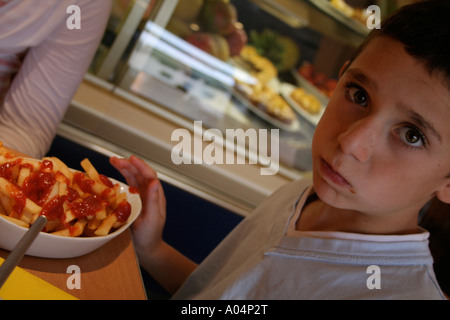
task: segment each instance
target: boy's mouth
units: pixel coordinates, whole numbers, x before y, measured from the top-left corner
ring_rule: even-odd
[[[340,173],[332,168],[330,164],[323,159],[321,159],[321,163],[320,170],[323,178],[330,181],[335,184],[343,187],[350,188],[353,194],[354,192],[352,186]]]

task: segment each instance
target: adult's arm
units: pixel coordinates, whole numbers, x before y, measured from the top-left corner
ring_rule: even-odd
[[[68,106],[91,62],[103,34],[110,12],[111,0],[94,1],[90,0],[22,0],[10,2],[0,10],[0,53],[16,53],[22,50],[28,50],[18,73],[15,77],[0,109],[0,140],[6,145],[28,155],[39,158],[45,155]],[[68,29],[66,20],[72,15],[66,11],[70,5],[78,5],[81,13],[81,29]]]

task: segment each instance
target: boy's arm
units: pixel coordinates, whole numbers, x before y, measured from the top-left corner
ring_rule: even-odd
[[[197,264],[188,258],[171,246],[165,242],[162,242],[160,246],[156,250],[154,249],[151,253],[147,252],[138,252],[139,261],[142,267],[166,290],[171,294],[173,294],[178,290],[188,277],[196,268]]]
[[[196,264],[164,241],[162,235],[166,219],[166,200],[162,186],[155,171],[141,159],[132,155],[129,159],[119,159],[114,157],[110,160],[112,165],[124,176],[128,184],[138,190],[142,201],[142,211],[140,215],[132,225],[132,233],[135,247],[141,266],[148,271],[157,282],[170,293],[174,294],[186,279],[197,266]]]

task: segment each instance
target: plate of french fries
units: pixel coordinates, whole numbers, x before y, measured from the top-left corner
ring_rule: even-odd
[[[12,250],[28,229],[40,215],[45,215],[47,219],[47,224],[28,250],[27,255],[49,258],[68,258],[80,256],[92,252],[119,235],[131,225],[141,212],[141,202],[139,194],[125,184],[100,174],[87,158],[80,162],[84,172],[71,169],[56,157],[46,157],[41,160],[19,157],[0,146],[0,248]]]

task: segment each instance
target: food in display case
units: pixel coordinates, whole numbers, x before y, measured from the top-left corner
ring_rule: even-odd
[[[211,33],[199,32],[195,32],[186,37],[185,39],[187,42],[204,51],[221,60],[225,61],[229,59],[230,55],[230,51],[229,46],[225,38],[217,34]]]
[[[238,22],[236,8],[227,0],[180,0],[166,29],[193,45],[223,61],[227,61],[230,57],[238,55],[242,49],[248,42],[247,34],[243,27],[242,23]]]
[[[232,62],[236,65],[242,67],[256,81],[253,83],[245,83],[236,79],[235,92],[247,100],[252,105],[279,122],[290,125],[294,123],[297,119],[295,113],[291,107],[275,89],[271,87],[269,83],[273,80],[277,79],[278,72],[275,66],[268,58],[264,57],[258,53],[256,48],[248,45],[243,48],[239,56],[235,57]]]
[[[306,92],[303,88],[299,88],[297,87],[291,92],[290,97],[299,105],[310,114],[318,114],[321,109],[321,105],[319,100],[313,95]]]
[[[308,81],[311,84],[318,89],[318,90],[329,98],[332,94],[337,84],[337,80],[329,77],[325,74],[321,72],[317,72],[314,67],[310,62],[305,61],[297,70],[298,74]]]
[[[289,83],[282,83],[280,86],[280,93],[299,115],[313,125],[316,126],[320,120],[325,110],[325,106],[315,95],[310,93],[304,88],[298,87],[293,85]]]
[[[359,22],[364,25],[366,25],[366,20],[367,22],[368,15],[365,8],[356,8],[351,6],[344,1],[346,0],[330,0],[330,4],[332,8],[336,9],[339,13],[341,13],[347,17],[355,20]]]
[[[271,61],[275,66],[279,72],[287,71],[295,67],[299,61],[301,52],[299,47],[290,37],[282,35],[273,30],[267,28],[260,32],[253,30],[250,31],[249,40],[249,44],[256,48],[257,52]]]
[[[265,84],[259,82],[255,85],[252,85],[238,82],[235,89],[254,106],[268,115],[281,122],[290,125],[296,120],[296,115],[288,103],[272,88]]]
[[[248,73],[259,81],[263,83],[267,83],[278,76],[278,72],[276,68],[273,64],[269,59],[262,56],[258,53],[256,48],[252,46],[245,46],[241,51],[239,56],[235,57],[233,60],[234,63],[244,68]]]
[[[237,11],[235,7],[229,1],[223,0],[205,0],[199,15],[198,20],[199,25],[202,30],[206,30],[213,33],[220,34],[226,36],[232,33],[235,29],[235,25],[237,22]]]

